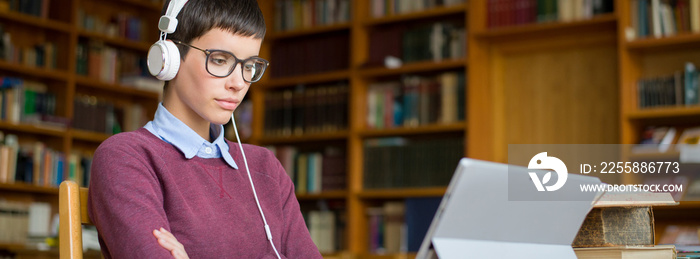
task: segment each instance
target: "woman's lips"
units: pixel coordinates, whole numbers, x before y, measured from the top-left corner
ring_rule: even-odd
[[[238,103],[238,102],[232,99],[216,99],[217,104],[224,109],[233,111],[236,107]]]

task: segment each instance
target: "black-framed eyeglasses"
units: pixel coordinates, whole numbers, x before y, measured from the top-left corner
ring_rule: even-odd
[[[239,59],[232,53],[224,50],[212,49],[202,49],[177,40],[173,40],[174,43],[189,47],[204,52],[206,55],[205,65],[207,72],[213,76],[222,78],[230,75],[238,64],[241,63],[242,65],[241,73],[244,80],[249,83],[253,83],[259,81],[263,75],[269,63],[267,60],[259,57],[251,57],[243,60]]]

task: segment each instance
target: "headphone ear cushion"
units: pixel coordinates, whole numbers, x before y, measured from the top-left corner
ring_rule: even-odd
[[[180,54],[176,45],[171,41],[164,41],[160,40],[152,45],[149,50],[147,60],[147,65],[150,73],[160,80],[167,81],[172,80],[176,75],[179,69],[180,63]]]

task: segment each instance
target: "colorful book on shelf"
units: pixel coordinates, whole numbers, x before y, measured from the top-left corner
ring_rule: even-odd
[[[684,105],[695,105],[699,103],[698,95],[700,94],[700,89],[699,85],[700,83],[698,79],[699,74],[694,64],[690,62],[686,62],[685,66],[684,83],[684,94],[683,92],[684,99]],[[700,11],[697,12],[700,13]]]
[[[299,85],[294,90],[290,89],[286,89],[279,91],[273,91],[265,95],[265,133],[269,136],[286,136],[293,135],[300,136],[304,135],[338,131],[347,128],[347,83],[343,82],[332,84],[327,84],[312,86],[308,86]]]
[[[399,188],[425,187],[432,186],[446,186],[454,171],[452,164],[462,158],[463,150],[462,138],[443,138],[427,140],[412,140],[396,137],[392,138],[369,139],[365,141],[363,152],[364,157],[363,186],[366,189]],[[425,172],[430,172],[429,177]]]
[[[309,234],[320,252],[325,253],[332,253],[336,251],[337,244],[336,231],[337,229],[336,216],[335,212],[327,210],[323,211],[314,210],[309,212]]]
[[[635,145],[632,149],[632,153],[664,153],[668,151],[672,144],[677,134],[676,133],[677,131],[675,127],[647,127],[642,133],[642,138],[639,144]]]

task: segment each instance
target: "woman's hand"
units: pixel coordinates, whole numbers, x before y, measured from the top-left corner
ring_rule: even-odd
[[[174,258],[179,259],[189,259],[189,258],[185,250],[183,245],[175,238],[173,234],[161,227],[159,230],[154,230],[153,235],[157,238],[158,242],[161,246],[169,251]]]

